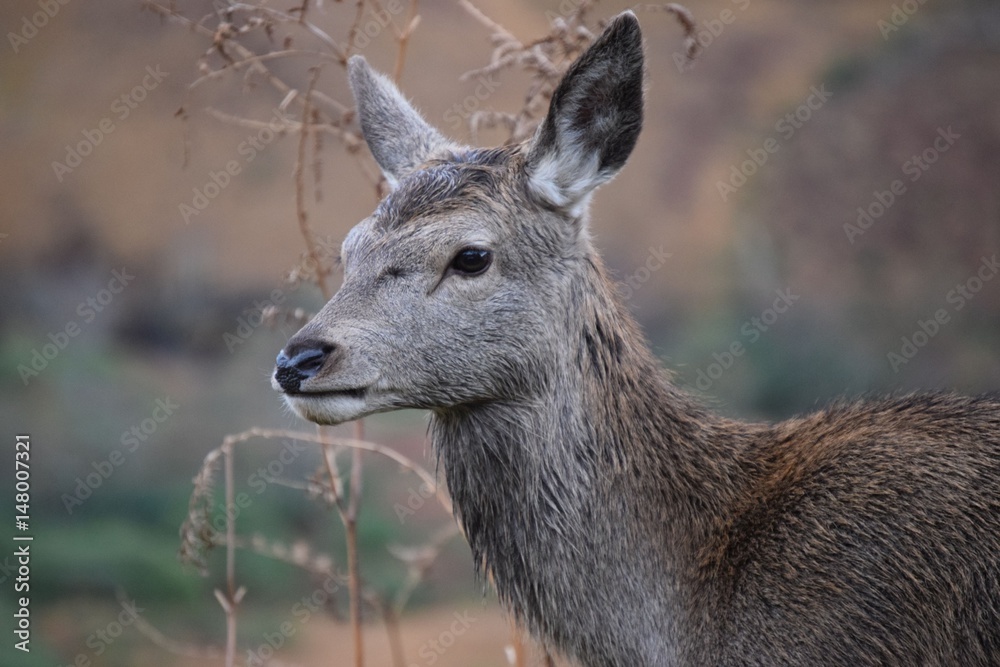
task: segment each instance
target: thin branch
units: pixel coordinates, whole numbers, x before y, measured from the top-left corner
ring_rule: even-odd
[[[270,71],[260,59],[255,59],[255,54],[234,39],[230,39],[225,42],[232,47],[241,60],[232,62],[247,62],[249,69],[259,74],[284,97],[288,96],[294,89]],[[144,6],[166,18],[177,21],[187,26],[194,31],[211,39],[216,37],[215,31],[197,23],[170,7],[165,6],[151,0],[144,0]],[[343,109],[347,109],[329,98],[324,98],[325,102],[332,103]],[[304,100],[298,99],[298,104],[304,104]],[[346,63],[346,59],[342,59],[342,63]]]
[[[312,115],[311,97],[321,71],[319,67],[314,67],[312,71],[305,100],[301,125],[297,157],[294,169],[295,193],[295,201],[297,217],[300,232],[305,242],[307,255],[315,267],[315,278],[324,300],[329,300],[332,296],[327,281],[330,271],[329,267],[320,260],[315,240],[308,224],[308,218],[305,202],[305,180],[304,175],[309,132],[312,125],[311,121]]]
[[[364,648],[361,624],[361,585],[358,559],[357,538],[357,520],[352,518],[345,521],[346,539],[346,549],[348,557],[350,612],[355,659],[354,661],[355,667],[364,667]]]
[[[249,12],[262,12],[271,16],[276,19],[287,22],[296,22],[316,37],[330,48],[336,54],[342,63],[346,64],[348,56],[347,52],[326,32],[314,24],[305,20],[304,15],[298,19],[284,12],[262,5],[251,5],[243,3],[234,3],[230,6],[236,9],[243,9]]]
[[[420,22],[420,16],[417,12],[418,8],[418,0],[411,0],[405,26],[397,35],[398,46],[396,59],[394,69],[393,78],[398,84],[401,79],[410,37]]]
[[[356,8],[355,17],[348,32],[348,43],[347,52],[354,52],[356,45],[356,40],[360,30],[360,24],[364,14],[365,0],[356,0]]]
[[[351,620],[355,650],[355,667],[363,667],[364,659],[363,637],[361,627],[361,616],[360,593],[361,579],[357,539],[357,522],[360,506],[362,475],[361,450],[355,448],[352,452],[352,463],[348,505],[345,514],[346,546],[348,561],[351,610]],[[355,439],[360,441],[364,440],[364,420],[356,420],[353,427]]]
[[[206,83],[253,64],[271,60],[295,57],[311,57],[332,62],[339,62],[339,59],[325,52],[296,49],[284,49],[286,50],[274,51],[255,55],[235,61],[223,67],[212,69],[187,85],[189,90],[194,89]]]
[[[386,630],[393,662],[393,667],[406,667],[405,650],[404,652],[398,614],[389,606],[384,606],[380,610]]]
[[[350,501],[348,513],[352,520],[356,518],[360,503],[362,480],[362,462],[360,456],[360,450],[355,449],[352,461],[352,466],[350,484]],[[365,441],[364,419],[360,419],[353,422],[353,436],[356,441]]]
[[[394,598],[392,604],[393,610],[397,616],[401,614],[412,594],[436,560],[445,544],[460,533],[457,523],[451,522],[437,531],[426,545],[414,549],[390,548],[390,552],[408,565],[408,574],[406,579]]]
[[[237,609],[245,592],[244,588],[237,589],[235,577],[235,519],[236,515],[235,494],[235,486],[233,470],[233,444],[225,441],[221,448],[224,456],[224,468],[226,507],[226,594],[216,589],[215,594],[226,615],[227,627],[226,652],[226,667],[235,666],[237,637]]]
[[[202,661],[210,661],[214,662],[225,658],[225,651],[214,647],[206,647],[180,642],[165,635],[142,616],[136,615],[133,622],[136,629],[155,645],[168,653],[181,657]]]
[[[459,5],[476,20],[483,25],[497,38],[516,43],[520,46],[521,42],[512,34],[501,25],[489,17],[484,13],[469,0],[458,0]]]
[[[321,444],[326,443],[337,446],[357,449],[372,452],[391,459],[401,467],[409,470],[421,478],[428,488],[433,489],[440,503],[449,514],[453,513],[451,501],[437,483],[433,475],[420,465],[404,455],[389,447],[376,443],[361,440],[341,438],[329,438],[304,432],[300,432],[281,429],[267,429],[255,427],[242,432],[227,436],[227,441],[237,444],[257,438],[264,439],[278,439],[285,438]]]
[[[685,39],[684,41],[686,64],[691,65],[697,58],[701,51],[701,45],[698,40],[696,34],[697,25],[693,15],[689,9],[682,5],[675,3],[669,3],[661,5],[646,5],[647,10],[656,10],[665,11],[674,15],[678,22],[682,27]]]
[[[299,549],[294,545],[290,548],[274,543],[269,543],[262,537],[255,535],[248,538],[240,536],[234,537],[234,546],[277,561],[300,568],[311,574],[327,577],[337,582],[338,585],[345,585],[348,577],[336,571],[333,560],[329,555],[322,553],[312,553],[306,549]]]

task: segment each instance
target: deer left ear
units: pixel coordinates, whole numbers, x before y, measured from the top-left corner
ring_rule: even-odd
[[[456,147],[423,119],[389,78],[373,70],[362,56],[356,55],[350,58],[348,65],[349,81],[357,104],[360,123],[365,140],[391,187],[395,188],[399,180],[435,155]]]
[[[577,218],[586,208],[590,194],[596,187],[611,179],[623,166],[634,147],[641,129],[643,112],[643,58],[641,33],[637,19],[630,10],[614,18],[602,34],[570,68],[554,92],[547,115],[528,148],[525,167],[530,191],[547,205],[562,209]]]

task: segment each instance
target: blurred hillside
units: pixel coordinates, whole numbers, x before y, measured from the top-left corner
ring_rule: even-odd
[[[116,588],[147,603],[150,621],[177,638],[218,643],[224,623],[210,591],[219,575],[203,580],[174,559],[193,474],[225,434],[252,427],[302,427],[281,408],[267,381],[274,356],[296,326],[254,327],[244,344],[225,342],[257,305],[279,290],[288,306],[316,310],[322,302],[316,289],[284,282],[303,252],[294,209],[295,135],[260,140],[258,130],[221,120],[206,109],[268,121],[283,99],[253,77],[227,77],[190,88],[210,40],[141,9],[140,3],[66,3],[30,37],[21,36],[40,8],[37,0],[9,0],[0,10],[8,41],[0,65],[0,232],[0,424],[34,437],[33,500],[40,555],[35,563],[37,651],[26,664],[66,664],[82,652],[99,665],[168,660],[135,632],[98,657],[86,638],[114,616]],[[631,295],[630,302],[654,347],[683,383],[732,416],[781,418],[844,394],[932,388],[977,392],[1000,388],[1000,286],[990,261],[1000,249],[1000,10],[992,0],[908,3],[885,0],[689,0],[705,49],[693,68],[678,67],[681,37],[674,21],[661,11],[640,11],[647,47],[647,123],[638,147],[621,176],[596,196],[592,224],[598,246]],[[401,80],[403,89],[443,132],[470,141],[465,118],[471,110],[520,109],[527,79],[514,73],[461,82],[462,73],[489,62],[489,33],[451,0],[423,0]],[[392,507],[406,500],[416,481],[374,461],[369,466],[361,531],[366,577],[382,590],[397,590],[404,575],[384,548],[389,542],[414,543],[448,519],[430,504],[402,526]],[[319,201],[308,201],[312,227],[335,244],[376,204],[373,188],[331,137],[323,152]],[[344,549],[336,519],[292,490],[268,486],[241,526],[290,542],[306,538],[336,555]],[[250,556],[239,563],[254,588],[244,630],[251,644],[313,581]],[[465,546],[455,539],[415,596],[422,615],[482,608]],[[66,497],[167,398],[179,405],[80,506],[67,506]],[[558,2],[484,0],[474,3],[524,41],[543,34]],[[369,419],[369,437],[425,461],[425,416],[407,412]],[[326,1],[309,16],[333,35],[342,35],[353,16],[354,4]],[[396,56],[391,31],[385,29],[362,50],[378,68],[392,70]],[[277,443],[258,443],[240,459],[240,480],[274,459]],[[195,216],[183,212],[233,160],[241,167]],[[338,100],[349,101],[343,69],[325,66],[316,88]],[[307,58],[274,63],[275,71],[300,90],[308,86]],[[483,643],[481,664],[502,665],[503,636],[479,630]],[[48,343],[62,348],[34,375],[20,372]],[[305,477],[319,464],[311,451],[284,472]],[[210,15],[209,3],[176,2],[190,16]],[[606,17],[629,5],[608,1],[597,8]],[[468,664],[455,650],[437,664]],[[483,131],[479,143],[499,141],[499,131]],[[321,638],[317,653],[339,650]],[[421,639],[411,634],[408,645],[415,656]]]

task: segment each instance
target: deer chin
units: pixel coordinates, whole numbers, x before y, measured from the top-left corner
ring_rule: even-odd
[[[380,410],[372,404],[368,388],[309,392],[290,394],[285,394],[284,398],[287,405],[302,418],[323,425],[334,425],[361,418]]]

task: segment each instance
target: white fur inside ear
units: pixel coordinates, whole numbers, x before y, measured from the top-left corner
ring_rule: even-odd
[[[529,187],[533,194],[553,206],[565,210],[573,217],[579,217],[587,210],[593,189],[607,180],[609,175],[603,174],[599,168],[599,156],[594,151],[586,151],[581,147],[558,147],[542,157],[532,169],[528,179]]]

